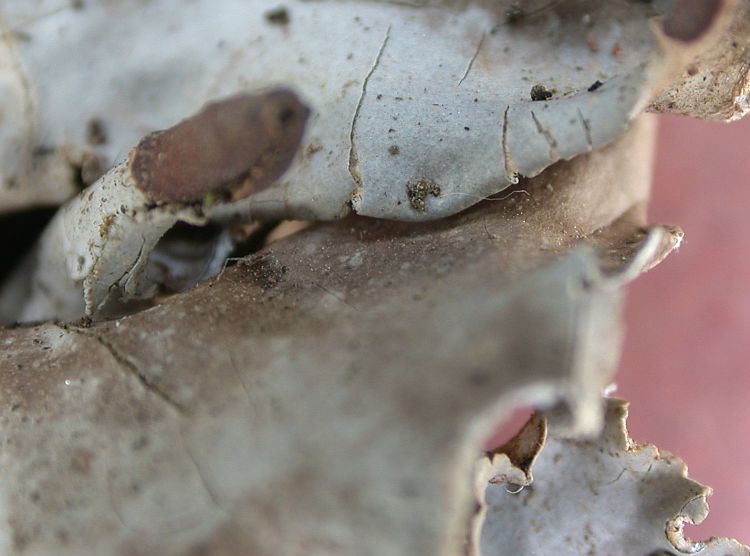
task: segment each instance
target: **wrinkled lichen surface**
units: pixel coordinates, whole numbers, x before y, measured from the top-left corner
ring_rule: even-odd
[[[622,286],[661,261],[683,240],[679,227],[645,224],[653,142],[653,120],[638,115],[647,108],[726,120],[747,112],[747,1],[417,3],[241,0],[173,2],[9,0],[0,7],[0,212],[68,200],[80,186],[90,186],[61,208],[36,249],[2,288],[0,310],[5,321],[51,319],[0,329],[0,553],[10,555],[342,555],[673,554],[748,555],[747,548],[725,538],[696,543],[683,536],[684,525],[705,517],[707,488],[691,481],[679,460],[626,437],[624,404],[603,397],[620,351]],[[239,229],[280,218],[323,220],[241,259],[227,260]],[[539,409],[518,435],[483,458],[480,452],[500,422],[522,405]],[[217,231],[204,255],[190,261],[170,233],[186,223]],[[188,264],[202,269],[170,296],[164,283]]]

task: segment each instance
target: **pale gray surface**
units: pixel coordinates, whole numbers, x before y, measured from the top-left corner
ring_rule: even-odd
[[[399,220],[427,220],[453,214],[510,185],[516,172],[531,177],[559,159],[574,156],[615,140],[663,82],[682,68],[682,49],[662,49],[649,17],[669,12],[672,3],[573,1],[528,4],[529,15],[509,24],[505,14],[512,2],[415,5],[395,2],[285,1],[289,24],[271,23],[264,15],[281,4],[268,0],[199,0],[183,3],[178,10],[170,0],[91,1],[74,10],[60,0],[5,0],[0,15],[14,54],[0,52],[0,91],[19,105],[31,103],[26,115],[0,135],[0,151],[16,149],[29,158],[35,144],[65,152],[68,159],[80,166],[85,153],[100,157],[105,169],[124,156],[145,133],[171,126],[210,100],[242,90],[284,85],[293,87],[313,109],[305,144],[280,186],[248,201],[249,217],[265,218],[333,219],[354,210],[360,214]],[[424,211],[414,209],[407,193],[408,186],[422,179],[439,187],[440,195],[426,197]],[[95,117],[101,121],[108,141],[100,146],[86,144],[87,127]],[[548,102],[532,102],[530,92],[536,84],[556,92]],[[586,90],[598,80],[605,84],[597,91]],[[11,169],[1,169],[4,179],[11,177]]]
[[[750,549],[726,538],[715,538],[705,542],[695,542],[685,539],[682,534],[683,523],[700,523],[709,511],[705,498],[711,494],[711,489],[687,478],[687,467],[676,457],[649,444],[637,444],[628,437],[625,425],[627,403],[609,398],[607,402],[606,424],[601,434],[592,440],[567,439],[553,429],[534,465],[534,482],[515,494],[509,493],[503,484],[490,484],[485,495],[487,507],[481,542],[481,556],[517,555],[554,556],[605,555],[612,556],[657,555],[684,553],[712,556],[748,556]]]

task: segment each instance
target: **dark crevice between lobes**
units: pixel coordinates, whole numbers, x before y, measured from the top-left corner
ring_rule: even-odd
[[[285,88],[254,94],[241,94],[209,104],[199,112],[171,128],[151,134],[142,139],[129,155],[130,185],[144,193],[153,206],[168,205],[178,209],[182,205],[200,205],[204,210],[217,203],[237,201],[274,185],[290,166],[302,141],[309,110],[294,93]],[[260,248],[268,227],[260,227],[261,233],[236,234],[234,222],[194,226],[178,221],[161,239],[150,253],[138,253],[137,260],[147,256],[146,274],[160,296],[183,291],[217,275],[238,248],[243,255]],[[0,278],[7,278],[53,216],[55,211],[12,215],[7,221],[9,233],[21,239],[0,270]],[[98,311],[97,319],[106,319],[134,313],[151,306],[155,300],[122,298],[112,295]],[[32,293],[20,286],[12,290],[15,302]],[[110,285],[110,290],[120,287],[123,280],[129,280],[132,268]],[[141,233],[137,227],[128,233]],[[4,310],[0,302],[0,318]]]
[[[8,242],[0,263],[0,285],[10,275],[37,240],[58,209],[54,208],[40,208],[8,214],[0,217],[0,232],[7,238],[13,238]]]

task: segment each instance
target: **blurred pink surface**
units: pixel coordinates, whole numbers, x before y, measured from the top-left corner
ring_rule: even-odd
[[[680,225],[687,234],[681,248],[658,267],[638,280],[630,289],[626,315],[628,331],[621,368],[616,380],[619,386],[617,396],[631,401],[629,427],[633,439],[651,442],[678,455],[688,464],[691,477],[713,487],[716,493],[708,500],[712,511],[703,525],[686,530],[691,537],[732,536],[750,545],[750,335],[750,119],[731,124],[701,122],[674,117],[662,117],[649,221]]]

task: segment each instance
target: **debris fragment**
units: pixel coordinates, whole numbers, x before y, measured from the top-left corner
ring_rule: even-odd
[[[426,211],[426,199],[428,195],[432,195],[436,197],[440,195],[441,191],[440,187],[432,181],[422,178],[415,182],[407,182],[407,194],[412,207],[418,212],[422,212]]]
[[[547,90],[545,86],[541,84],[536,84],[531,88],[530,96],[532,101],[543,101],[548,100],[553,97],[555,90]]]
[[[107,140],[106,129],[103,120],[97,117],[93,117],[87,124],[87,140],[90,145],[98,146],[106,144]]]

